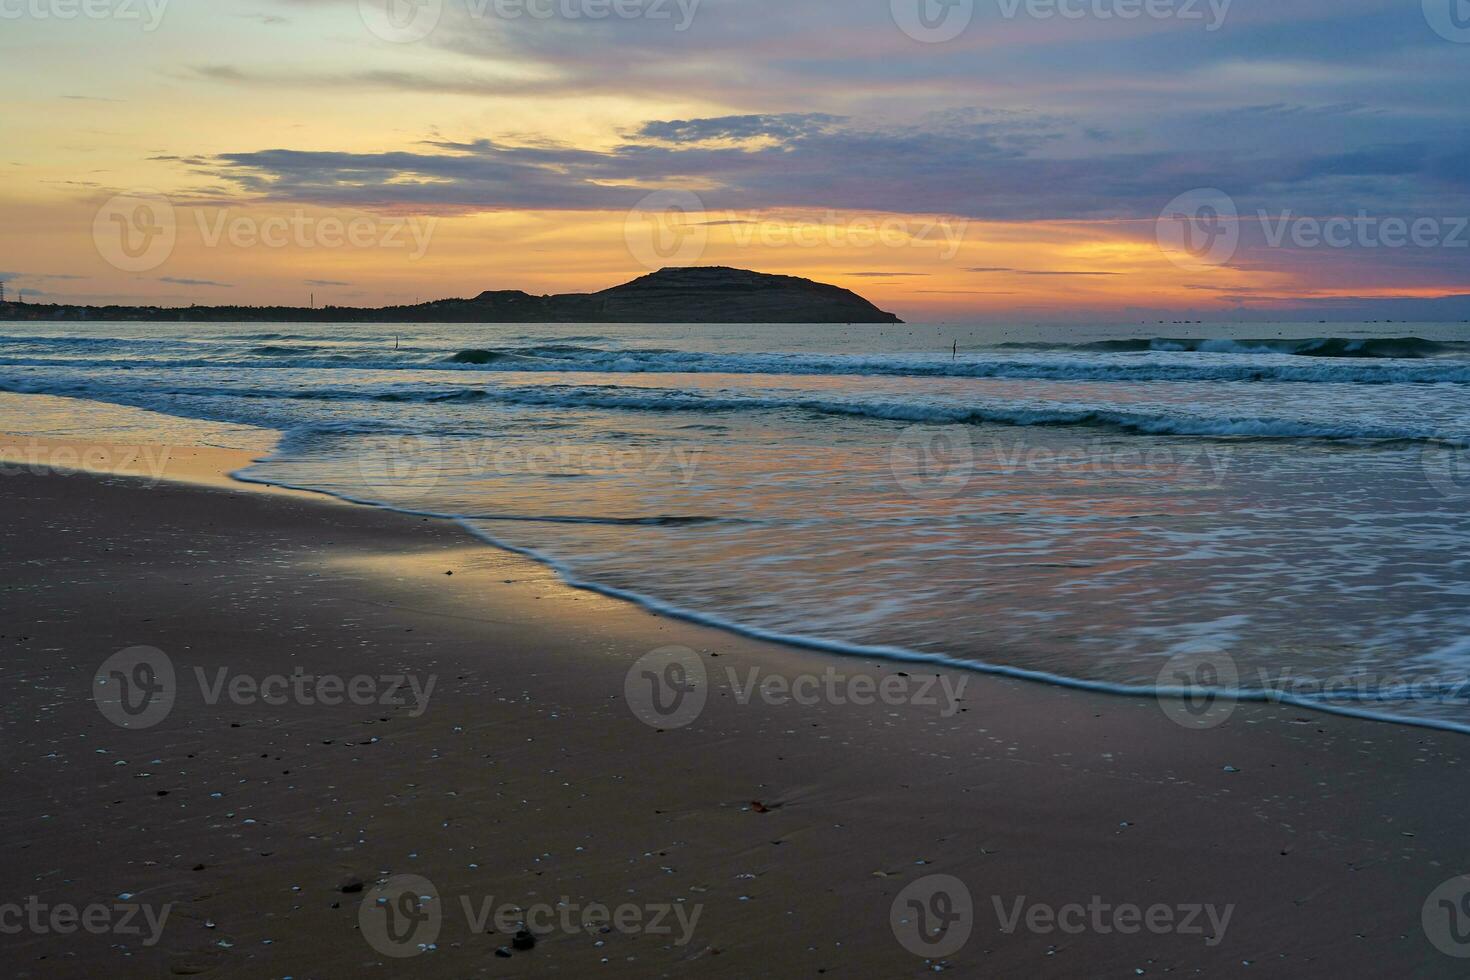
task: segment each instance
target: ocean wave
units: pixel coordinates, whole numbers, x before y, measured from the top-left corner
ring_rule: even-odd
[[[1140,682],[1114,682],[889,645],[869,644],[765,627],[707,610],[696,609],[641,591],[589,578],[574,563],[540,548],[521,545],[491,533],[485,525],[493,522],[461,514],[392,504],[359,495],[258,475],[247,469],[230,474],[242,482],[314,492],[350,502],[412,516],[452,521],[476,538],[496,548],[530,558],[550,568],[567,586],[626,601],[664,616],[757,639],[838,655],[946,668],[1119,697],[1165,701],[1196,701],[1201,690]],[[1281,690],[1221,686],[1211,689],[1215,697],[1227,702],[1285,705],[1329,715],[1470,735],[1470,723],[1404,713],[1313,697],[1299,697]]]
[[[1109,405],[1001,400],[978,404],[917,398],[903,399],[830,398],[779,394],[713,394],[679,389],[627,388],[606,385],[501,387],[493,386],[371,386],[355,389],[302,388],[276,391],[265,387],[223,388],[217,386],[155,385],[143,390],[97,382],[0,382],[0,390],[111,400],[147,407],[166,405],[171,397],[302,402],[371,402],[424,405],[482,403],[516,406],[653,412],[728,413],[782,411],[913,424],[1096,427],[1143,435],[1227,438],[1324,440],[1348,442],[1444,442],[1443,435],[1432,425],[1385,425],[1354,421],[1318,421],[1267,416],[1198,414],[1166,409],[1136,409]]]
[[[1381,363],[1326,361],[1318,363],[1294,363],[1283,356],[1272,360],[1246,359],[1218,362],[1196,358],[1162,357],[1141,359],[1118,356],[1117,352],[1098,351],[1093,354],[1041,354],[1029,356],[978,354],[955,358],[926,355],[868,355],[761,353],[733,354],[644,349],[613,351],[567,345],[462,350],[442,363],[454,367],[472,366],[497,371],[592,373],[663,373],[870,376],[1081,381],[1218,381],[1362,384],[1445,383],[1470,384],[1470,363],[1386,360]],[[1162,354],[1188,353],[1180,351],[1158,351]]]
[[[454,352],[416,348],[384,351],[381,347],[347,346],[331,350],[310,346],[189,343],[163,347],[105,338],[8,338],[0,338],[0,366],[35,367],[265,370],[270,369],[392,371],[650,374],[702,374],[948,378],[1120,382],[1262,382],[1378,385],[1395,384],[1470,384],[1470,360],[1428,357],[1396,358],[1374,355],[1291,356],[1279,350],[1232,350],[1233,357],[1210,357],[1206,348],[1248,345],[1253,341],[1110,341],[1100,345],[972,353],[958,357],[927,354],[714,353],[650,348],[617,350],[567,343],[470,348]],[[1192,344],[1194,349],[1131,349],[1139,344],[1163,345]],[[1365,340],[1340,343],[1371,345],[1379,342]],[[1273,344],[1312,344],[1304,341]]]
[[[235,341],[267,341],[290,340],[312,340],[316,338],[305,335],[274,332],[251,333],[222,335],[217,339]]]
[[[477,521],[516,523],[540,523],[607,526],[620,527],[674,527],[712,525],[751,525],[757,523],[748,519],[698,515],[664,515],[647,517],[582,516],[570,515],[529,515],[497,514],[466,517]]]
[[[1149,435],[1161,435],[1395,442],[1439,442],[1442,438],[1433,427],[1391,426],[1350,422],[1332,423],[1269,417],[1216,416],[1124,409],[1111,406],[1013,403],[976,406],[925,401],[834,399],[805,397],[708,395],[655,389],[539,388],[477,388],[381,397],[412,397],[433,402],[490,401],[516,405],[677,412],[801,411],[824,415],[932,425],[993,424],[1015,426],[1096,426]]]
[[[262,345],[251,349],[250,353],[255,355],[273,357],[297,356],[305,354],[319,353],[322,348],[314,347],[267,345]]]
[[[1184,339],[1164,338],[1113,340],[1079,344],[1013,343],[999,345],[999,349],[1064,351],[1069,350],[1121,353],[1164,352],[1186,352],[1232,354],[1276,354],[1306,357],[1372,359],[1420,359],[1470,354],[1470,342],[1450,341],[1435,341],[1417,337],[1383,338],[1350,338],[1327,337],[1300,339]]]

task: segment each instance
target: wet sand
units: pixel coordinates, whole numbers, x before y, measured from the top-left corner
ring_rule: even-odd
[[[19,977],[663,976],[916,977],[944,968],[963,976],[1462,976],[1465,964],[1433,946],[1420,917],[1434,889],[1470,869],[1463,782],[1470,740],[1457,735],[1246,704],[1211,731],[1185,730],[1154,701],[1111,698],[994,678],[787,649],[683,623],[560,584],[546,568],[474,542],[456,526],[291,494],[232,487],[220,474],[243,460],[227,452],[184,452],[154,482],[150,477],[39,473],[11,466],[0,479],[3,697],[0,906],[144,906],[162,926],[67,932],[0,911],[6,974]],[[624,683],[640,657],[673,644],[694,651],[709,677],[704,711],[684,728],[649,726],[636,716]],[[108,657],[139,645],[163,651],[177,672],[177,696],[153,727],[119,728],[96,704],[94,678]],[[937,874],[959,880],[929,912],[971,912],[969,941],[934,961],[907,951],[915,913],[889,921],[900,892]],[[812,705],[742,697],[751,678],[812,676],[820,693],[834,670],[848,683],[859,676],[940,702],[855,705],[819,693]],[[381,949],[374,887],[402,874],[426,878],[436,899],[401,908],[400,926],[427,907],[443,913],[434,942]],[[250,688],[298,669],[313,677],[373,678],[372,692],[409,703],[267,703]],[[504,927],[542,908],[535,949],[518,950]],[[631,906],[641,919],[599,926],[598,907]],[[1160,906],[1152,931],[1127,914]],[[504,922],[474,921],[505,906]],[[942,692],[963,691],[951,713]]]

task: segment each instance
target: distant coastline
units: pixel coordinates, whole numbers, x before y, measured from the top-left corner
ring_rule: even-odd
[[[722,267],[667,268],[598,293],[534,295],[518,290],[488,291],[469,299],[443,299],[412,305],[382,307],[189,306],[179,307],[0,303],[0,321],[287,322],[407,323],[414,322],[493,323],[903,323],[850,290],[797,277],[772,275]]]

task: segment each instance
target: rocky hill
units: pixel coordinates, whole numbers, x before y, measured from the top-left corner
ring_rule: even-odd
[[[321,308],[219,306],[163,307],[98,307],[11,303],[0,306],[0,319],[61,320],[123,320],[265,322],[387,322],[778,323],[897,323],[902,321],[847,289],[796,277],[771,275],[723,267],[687,267],[666,269],[596,293],[536,296],[519,290],[487,291],[471,299],[446,299],[421,304],[370,309],[332,306]]]

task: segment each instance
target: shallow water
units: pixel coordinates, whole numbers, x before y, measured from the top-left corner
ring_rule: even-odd
[[[1099,325],[1083,327],[828,326],[403,326],[312,325],[22,324],[0,330],[0,390],[45,393],[285,433],[275,455],[241,475],[459,519],[490,540],[537,554],[572,579],[715,622],[830,645],[996,665],[1142,690],[1177,676],[1177,658],[1212,650],[1240,689],[1278,689],[1311,704],[1330,679],[1333,702],[1409,718],[1470,723],[1470,453],[1470,329],[1462,325]],[[32,432],[40,423],[11,411],[0,431]]]

